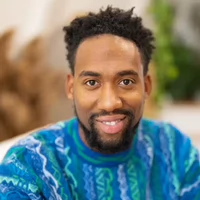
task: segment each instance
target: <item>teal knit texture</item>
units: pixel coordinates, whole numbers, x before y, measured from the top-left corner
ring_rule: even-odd
[[[84,144],[80,138],[77,118],[74,118],[68,121],[60,122],[38,131],[21,140],[8,151],[4,159],[0,165],[0,200],[90,200],[200,200],[200,158],[199,153],[196,148],[192,146],[191,140],[170,124],[157,121],[142,119],[139,126],[130,149],[126,151],[112,155],[106,155],[93,151]]]

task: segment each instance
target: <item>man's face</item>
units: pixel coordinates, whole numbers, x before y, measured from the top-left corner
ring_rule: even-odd
[[[114,35],[105,34],[86,39],[80,44],[76,52],[74,71],[74,75],[68,75],[66,87],[68,98],[74,100],[75,112],[79,120],[80,128],[80,135],[84,143],[93,149],[105,153],[115,153],[127,149],[131,145],[134,134],[143,113],[144,104],[146,97],[150,94],[151,88],[150,76],[144,76],[141,56],[137,47],[134,43],[125,39]]]

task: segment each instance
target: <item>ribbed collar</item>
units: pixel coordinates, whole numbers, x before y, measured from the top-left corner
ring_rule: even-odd
[[[99,165],[107,167],[120,164],[126,162],[132,157],[134,156],[134,146],[136,139],[137,141],[137,136],[138,134],[135,135],[133,143],[130,149],[123,152],[118,153],[110,155],[97,152],[94,151],[85,145],[80,137],[78,120],[75,118],[71,121],[72,125],[73,132],[72,137],[72,143],[74,144],[70,144],[72,148],[72,151],[77,154],[80,158],[87,162],[92,164],[93,165]]]

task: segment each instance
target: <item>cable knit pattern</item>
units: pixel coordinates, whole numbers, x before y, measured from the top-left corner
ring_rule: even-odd
[[[192,145],[190,140],[178,130],[170,124],[143,119],[140,124],[130,149],[124,152],[112,155],[101,154],[93,151],[84,145],[79,135],[78,126],[78,120],[75,118],[68,121],[61,122],[37,131],[26,138],[20,141],[10,149],[2,162],[0,166],[0,199],[3,200],[71,200],[200,200],[200,159],[199,152]]]

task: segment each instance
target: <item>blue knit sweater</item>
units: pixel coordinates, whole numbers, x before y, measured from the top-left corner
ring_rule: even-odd
[[[61,122],[40,130],[20,141],[10,149],[0,166],[0,200],[26,200],[30,199],[35,200],[106,200],[200,200],[200,164],[199,153],[192,145],[189,139],[171,125],[165,123],[152,121],[143,119],[140,123],[138,130],[133,142],[131,149],[124,152],[113,155],[106,155],[95,152],[84,145],[79,135],[77,118],[75,118],[69,121]]]

